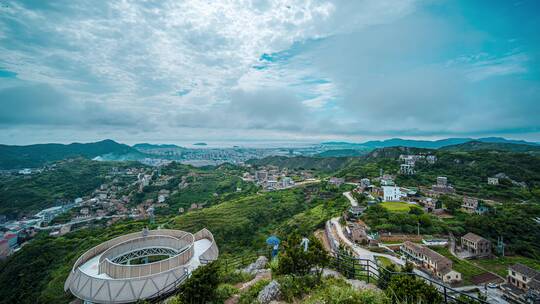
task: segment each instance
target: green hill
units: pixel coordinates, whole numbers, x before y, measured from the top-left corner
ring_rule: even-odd
[[[497,151],[516,152],[527,152],[540,153],[540,146],[535,145],[514,143],[494,142],[489,142],[471,141],[466,143],[455,145],[448,146],[440,148],[440,150],[447,151],[459,151],[466,152],[470,151],[489,150]]]
[[[104,140],[99,142],[89,143],[55,144],[39,144],[23,146],[0,145],[0,169],[8,169],[33,168],[40,167],[49,162],[56,161],[68,158],[83,157],[91,159],[98,156],[105,155],[115,155],[119,156],[123,155],[144,156],[140,152],[130,146],[118,143],[112,140]]]

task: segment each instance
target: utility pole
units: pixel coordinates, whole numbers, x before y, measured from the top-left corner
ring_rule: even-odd
[[[504,249],[505,245],[503,241],[503,237],[501,236],[499,237],[498,238],[498,243],[497,247],[500,254],[504,257]]]
[[[419,230],[420,232],[420,223],[418,220],[417,227],[417,235],[419,236],[420,235]]]

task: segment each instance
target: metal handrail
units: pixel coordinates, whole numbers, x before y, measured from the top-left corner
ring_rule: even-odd
[[[150,303],[157,303],[175,294],[179,294],[178,286],[180,286],[186,279],[190,277],[191,273],[190,274],[187,270],[183,275],[176,280],[172,282],[164,288],[163,289],[148,297],[146,301]]]
[[[358,265],[364,268],[359,271],[366,273],[368,284],[371,277],[379,279],[381,272],[386,272],[390,274],[390,276],[399,275],[407,275],[416,277],[428,282],[429,284],[439,286],[435,289],[444,296],[444,303],[449,303],[449,299],[459,303],[465,303],[459,300],[459,298],[454,296],[455,294],[464,296],[465,298],[476,301],[482,304],[490,304],[487,302],[455,289],[435,280],[414,273],[406,272],[397,272],[389,270],[386,268],[376,264],[371,260],[338,254],[336,255],[332,255],[333,260],[338,263],[337,267],[342,269],[350,266],[343,262],[343,260],[350,260],[353,266],[352,271],[347,271],[349,275],[353,271],[353,277],[357,277],[357,268],[353,265]],[[360,264],[362,263],[355,264],[355,262],[365,262],[365,264]],[[374,268],[377,272],[373,271]]]

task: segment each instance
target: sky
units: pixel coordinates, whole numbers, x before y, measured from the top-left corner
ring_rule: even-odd
[[[318,141],[338,140],[357,141],[398,137],[426,139],[493,136],[540,141],[540,1],[454,0],[372,0],[271,0],[219,1],[215,0],[111,1],[32,1],[0,0],[0,143],[11,144],[96,141],[108,138],[127,143],[145,142],[170,143],[185,141]]]

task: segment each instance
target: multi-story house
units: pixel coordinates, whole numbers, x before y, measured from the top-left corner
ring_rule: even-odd
[[[510,299],[515,302],[526,304],[536,304],[540,303],[540,272],[527,266],[518,263],[510,266],[508,269],[508,273],[506,283],[501,286],[505,297]]]
[[[409,164],[401,164],[400,167],[400,174],[407,175],[413,175],[414,173],[414,166]]]
[[[490,185],[498,185],[499,183],[499,179],[496,177],[488,177],[487,179],[487,183]]]
[[[436,252],[426,247],[407,241],[406,240],[400,248],[403,253],[412,261],[422,268],[433,274],[437,278],[446,283],[452,283],[461,281],[461,273],[451,269],[453,265],[451,260]]]
[[[471,214],[474,213],[479,214],[481,215],[485,213],[489,210],[485,203],[476,198],[470,197],[465,197],[467,196],[463,197],[463,203],[461,206],[463,210],[464,211]]]
[[[386,201],[400,201],[401,197],[401,191],[399,187],[393,186],[383,186],[383,200]]]
[[[463,203],[461,206],[465,212],[470,213],[475,213],[475,212],[478,207],[478,199],[476,198],[463,196]]]
[[[489,257],[491,254],[491,242],[488,240],[480,236],[470,232],[465,235],[461,237],[461,246],[463,250],[468,252],[468,257]]]
[[[447,177],[442,176],[438,176],[440,177],[437,177],[437,181],[435,185],[432,185],[432,189],[434,192],[441,193],[453,193],[456,191],[455,190],[452,185],[448,184]]]
[[[331,177],[328,182],[329,184],[334,185],[338,187],[342,185],[345,181],[345,179],[343,178]]]

